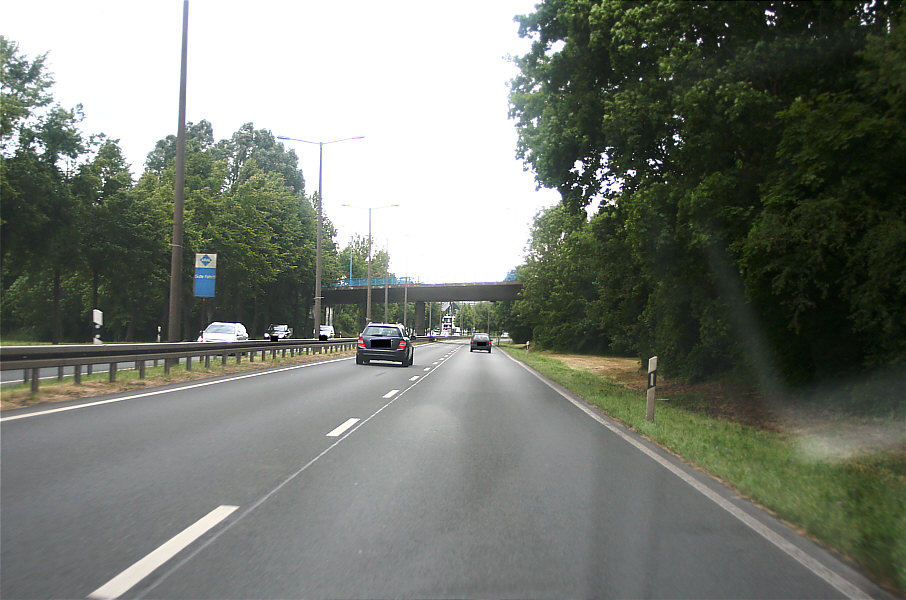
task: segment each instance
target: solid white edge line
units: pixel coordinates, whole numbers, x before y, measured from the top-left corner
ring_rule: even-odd
[[[868,594],[824,565],[816,559],[699,481],[679,467],[658,454],[644,443],[632,436],[620,426],[594,410],[591,406],[559,390],[547,378],[505,352],[506,356],[533,375],[555,392],[666,469],[743,523],[763,538],[791,557],[814,574],[852,600],[870,598]]]
[[[74,410],[147,397],[182,391],[231,382],[244,379],[283,372],[303,368],[307,368],[351,359],[354,357],[345,357],[343,358],[326,360],[275,369],[270,369],[214,381],[207,381],[179,387],[162,390],[157,390],[99,401],[75,405],[6,417],[0,417],[0,423],[10,421],[23,419],[50,414]]]
[[[382,396],[383,399],[387,399],[391,398],[401,390],[395,389],[391,390]]]
[[[120,597],[142,580],[212,528],[225,519],[236,510],[239,506],[223,505],[218,507],[138,561],[92,593],[87,597],[96,600],[107,600]]]
[[[326,433],[326,437],[338,437],[344,433],[347,430],[360,421],[360,419],[356,418],[351,418],[327,434]]]

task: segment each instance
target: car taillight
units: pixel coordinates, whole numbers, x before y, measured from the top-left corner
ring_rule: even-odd
[[[405,349],[406,347],[406,341],[403,339],[401,339],[398,346],[398,349]]]
[[[365,346],[364,339],[361,337],[359,337],[357,343],[358,347],[361,348],[365,348]]]

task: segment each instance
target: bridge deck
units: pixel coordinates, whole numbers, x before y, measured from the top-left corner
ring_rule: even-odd
[[[515,300],[522,288],[522,283],[518,281],[472,283],[388,285],[388,297],[390,302],[403,302],[405,297],[410,302],[475,301],[492,301]],[[367,286],[344,286],[342,287],[325,287],[322,291],[322,304],[327,306],[347,304],[364,304],[367,299]],[[372,285],[372,302],[383,302],[384,294],[384,286]]]

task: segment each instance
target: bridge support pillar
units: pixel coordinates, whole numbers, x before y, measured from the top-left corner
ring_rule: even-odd
[[[424,301],[417,301],[415,304],[415,330],[417,335],[426,335],[425,318],[425,311],[426,305]]]

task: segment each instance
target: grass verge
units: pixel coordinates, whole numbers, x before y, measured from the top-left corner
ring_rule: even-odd
[[[796,435],[744,425],[658,401],[654,424],[645,421],[645,393],[625,387],[602,375],[569,367],[559,360],[536,353],[527,355],[521,346],[503,346],[511,355],[600,408],[607,414],[691,463],[726,482],[740,493],[766,508],[826,546],[849,558],[878,582],[902,593],[906,588],[906,446],[902,442],[896,447],[836,460],[820,460],[805,451]]]

